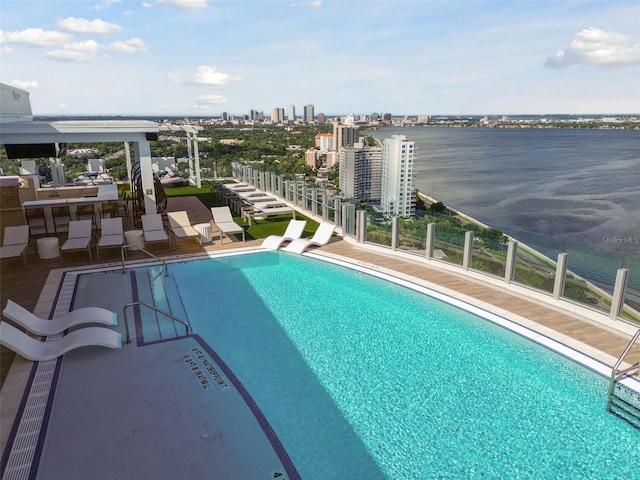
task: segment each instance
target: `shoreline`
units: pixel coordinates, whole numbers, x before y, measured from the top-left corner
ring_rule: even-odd
[[[576,279],[585,282],[588,289],[600,295],[610,301],[612,300],[612,294],[608,292],[590,280],[568,269],[566,272]],[[504,236],[510,240],[515,241],[532,255],[537,256],[554,265],[557,265],[557,260],[554,260],[541,252],[512,236],[505,233],[500,230]],[[457,216],[469,222],[488,229],[494,228],[464,213],[445,205],[448,211]],[[427,204],[434,204],[440,201],[417,190],[416,191],[416,196],[422,199]],[[636,310],[632,305],[625,304],[626,310],[640,320],[640,311]],[[640,299],[639,295],[629,291],[629,296]]]

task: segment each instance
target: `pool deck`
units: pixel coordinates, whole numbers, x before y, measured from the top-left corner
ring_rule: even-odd
[[[460,268],[377,247],[357,245],[336,236],[328,246],[310,250],[315,254],[341,259],[347,262],[385,272],[418,283],[511,319],[522,324],[537,325],[545,335],[556,337],[573,348],[582,350],[588,355],[609,364],[624,350],[635,327],[619,321],[610,321],[606,315],[562,301],[553,301],[550,297],[473,272],[464,274]],[[3,307],[9,297],[43,317],[50,317],[63,272],[69,270],[92,268],[102,265],[116,266],[120,264],[120,252],[115,248],[101,252],[101,260],[89,261],[85,251],[68,253],[62,259],[40,260],[33,254],[28,255],[28,265],[25,269],[20,259],[2,261],[0,274],[0,300]],[[20,406],[33,364],[2,349],[3,384],[0,393],[2,450],[4,451],[16,413]],[[225,238],[223,244],[216,238],[213,245],[202,247],[193,241],[181,240],[173,251],[162,245],[153,245],[148,249],[158,256],[178,258],[214,253],[231,249],[254,249],[259,247],[261,240],[249,240],[243,243],[238,239]],[[211,214],[196,198],[187,197],[169,200],[169,210],[187,210],[193,223],[207,222]],[[99,412],[103,418],[117,418],[123,414],[122,409],[106,402]],[[77,361],[82,363],[88,353],[80,351],[65,355],[64,361],[70,365]],[[125,355],[126,350],[104,352],[101,348],[98,354],[112,356]],[[142,254],[135,252],[128,256],[130,261],[146,261]],[[93,448],[94,454],[102,455],[105,444],[96,444]],[[635,347],[633,354],[638,359],[640,348]],[[124,376],[128,373],[123,366],[118,372]]]

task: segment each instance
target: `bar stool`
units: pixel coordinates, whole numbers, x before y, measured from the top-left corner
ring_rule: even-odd
[[[60,231],[68,231],[71,218],[69,206],[66,205],[62,206],[55,206],[51,208],[55,232],[56,236]],[[66,227],[66,230],[63,228]]]
[[[108,202],[102,204],[101,207],[102,214],[101,215],[102,218],[113,218],[117,216],[118,206],[116,202]]]
[[[92,220],[92,229],[97,229],[97,223],[95,213],[95,209],[93,205],[80,205],[77,207],[76,218],[78,220]]]
[[[26,218],[28,223],[31,235],[35,235],[41,233],[48,234],[48,230],[45,217],[44,208],[40,207],[34,208],[24,208]]]

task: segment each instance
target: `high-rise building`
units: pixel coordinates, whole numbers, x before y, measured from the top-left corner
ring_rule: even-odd
[[[403,217],[409,217],[414,213],[415,205],[413,186],[413,168],[415,148],[415,142],[407,140],[405,135],[392,135],[391,138],[386,138],[383,143],[382,164],[381,208],[384,213],[390,215],[397,215]]]
[[[327,133],[320,133],[315,136],[316,147],[317,147],[322,151],[329,151],[334,149],[334,135]]]
[[[307,123],[313,123],[314,121],[314,106],[313,104],[309,104],[304,107],[304,121]]]
[[[344,194],[348,197],[364,201],[379,201],[381,196],[382,176],[382,148],[365,146],[363,143],[356,143],[352,146],[348,147],[344,147],[339,150],[339,187]]]
[[[272,123],[280,123],[284,122],[285,116],[285,112],[284,108],[274,108],[272,118]]]
[[[294,123],[296,122],[295,105],[292,104],[288,106],[287,113],[287,119],[289,123]]]
[[[317,123],[322,124],[326,123],[327,119],[324,113],[319,113],[317,117]]]
[[[334,122],[333,126],[334,144],[336,150],[338,150],[342,147],[350,147],[359,141],[359,132],[357,127],[341,125],[336,122]]]

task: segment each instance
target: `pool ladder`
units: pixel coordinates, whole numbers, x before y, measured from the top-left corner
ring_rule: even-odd
[[[621,384],[621,381],[634,375],[637,377],[640,376],[640,361],[621,369],[622,363],[640,337],[640,330],[639,328],[621,355],[612,369],[610,380],[607,405],[607,410],[621,418],[636,428],[640,429],[640,396]]]

